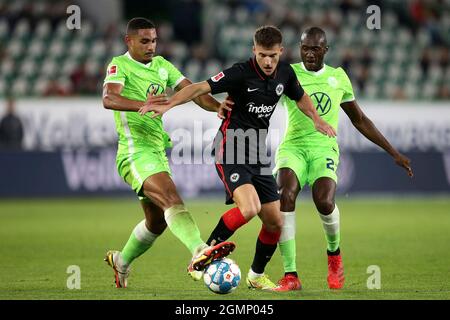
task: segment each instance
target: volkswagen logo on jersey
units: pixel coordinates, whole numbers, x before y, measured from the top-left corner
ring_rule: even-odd
[[[234,173],[230,175],[230,181],[234,183],[235,183],[239,180],[240,176],[238,173]]]
[[[283,94],[284,88],[283,83],[282,85],[281,83],[277,85],[276,90],[275,90],[277,95],[280,96],[281,96],[282,92]]]
[[[151,83],[148,88],[146,93],[148,96],[148,94],[153,92],[153,95],[158,95],[163,93],[164,92],[164,88],[160,85],[159,84],[155,84]]]
[[[315,103],[316,105],[316,109],[319,115],[322,116],[326,114],[330,111],[331,107],[331,101],[330,97],[326,94],[322,92],[317,92],[315,93],[314,93],[310,96]]]

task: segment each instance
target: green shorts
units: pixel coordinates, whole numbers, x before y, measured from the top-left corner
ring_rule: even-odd
[[[303,188],[305,184],[312,186],[316,180],[322,177],[328,177],[333,179],[337,184],[338,180],[336,172],[339,164],[339,149],[337,144],[319,145],[313,147],[309,146],[308,147],[280,145],[277,151],[275,159],[275,167],[273,171],[274,175],[282,168],[289,168],[294,171],[300,184],[301,188]]]
[[[116,163],[119,174],[127,184],[129,184],[142,201],[145,197],[142,191],[142,187],[144,182],[148,177],[161,172],[166,172],[171,175],[168,159],[165,151],[149,151],[148,149],[142,150],[142,149],[132,154],[117,154]]]

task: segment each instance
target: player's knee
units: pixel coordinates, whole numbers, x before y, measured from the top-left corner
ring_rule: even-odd
[[[282,188],[281,187],[280,192],[281,211],[287,212],[288,211],[294,211],[295,209],[295,203],[297,194],[295,191],[288,188]]]
[[[173,207],[175,205],[183,203],[181,198],[180,197],[177,193],[178,192],[174,192],[166,191],[168,192],[163,192],[159,193],[156,197],[160,204],[160,207],[165,209]]]
[[[269,232],[274,233],[281,233],[283,225],[283,221],[282,216],[271,219],[271,220],[264,223],[265,227]]]
[[[246,219],[248,221],[257,215],[261,210],[261,204],[259,203],[249,203],[242,207],[240,210],[242,214]]]
[[[331,199],[320,199],[315,203],[316,205],[316,207],[320,214],[325,215],[331,214],[333,212],[335,205],[334,201]]]

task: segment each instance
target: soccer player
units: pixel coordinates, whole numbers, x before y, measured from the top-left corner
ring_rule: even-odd
[[[142,115],[151,110],[157,115],[162,114],[171,108],[204,94],[210,93],[214,94],[227,92],[235,105],[232,110],[227,112],[215,140],[216,169],[226,189],[226,204],[236,203],[237,207],[225,212],[206,243],[212,245],[229,239],[235,231],[258,214],[263,224],[257,240],[255,256],[247,278],[247,284],[250,288],[270,290],[276,286],[263,271],[276,249],[282,226],[279,197],[276,182],[270,170],[265,143],[270,118],[280,98],[283,93],[295,101],[297,106],[308,118],[313,120],[310,124],[323,135],[336,136],[333,128],[320,119],[309,97],[304,92],[289,64],[279,61],[283,50],[281,32],[274,26],[264,26],[255,31],[253,49],[254,57],[245,62],[236,64],[205,81],[190,85],[175,94],[166,105],[156,106],[144,106],[140,111]]]
[[[157,37],[155,25],[145,18],[134,18],[128,22],[125,39],[128,49],[127,53],[113,58],[107,69],[103,93],[103,103],[105,108],[114,110],[114,118],[119,138],[116,162],[119,174],[132,188],[138,195],[146,218],[136,226],[122,251],[108,251],[105,260],[114,270],[116,287],[126,287],[131,263],[150,248],[167,226],[172,232],[189,250],[193,256],[187,271],[194,277],[199,276],[199,271],[213,260],[228,255],[234,248],[234,244],[230,242],[220,243],[212,247],[207,245],[200,237],[200,232],[193,218],[186,208],[172,180],[165,148],[170,146],[170,140],[162,125],[161,117],[152,118],[148,116],[141,116],[137,111],[143,106],[167,99],[163,93],[167,86],[179,90],[192,83],[186,78],[169,62],[160,56],[155,56]],[[221,104],[209,95],[201,95],[194,101],[208,111],[217,111]]]
[[[339,150],[336,138],[329,138],[317,133],[307,117],[296,110],[296,102],[285,96],[284,100],[288,114],[288,123],[285,136],[277,151],[275,171],[281,195],[281,212],[285,219],[279,244],[286,275],[278,282],[277,291],[298,290],[302,288],[296,272],[295,219],[295,201],[301,189],[306,183],[311,186],[313,200],[323,224],[327,244],[328,266],[328,286],[332,289],[341,289],[345,281],[340,247],[340,233],[339,210],[335,203],[335,195],[337,180],[336,172],[339,162]],[[322,29],[314,27],[308,29],[301,35],[300,52],[302,62],[291,65],[305,90],[311,97],[321,118],[337,130],[339,106],[343,109],[355,127],[367,138],[382,148],[393,157],[395,162],[406,170],[409,176],[414,175],[410,166],[410,160],[396,150],[377,129],[370,119],[365,115],[356,102],[350,80],[342,68],[335,68],[324,64],[324,57],[328,50],[326,35]]]

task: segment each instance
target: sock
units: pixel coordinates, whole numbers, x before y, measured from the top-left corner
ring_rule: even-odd
[[[248,275],[249,278],[253,280],[254,279],[261,277],[264,274],[262,273],[257,273],[255,272],[251,269],[250,268]]]
[[[137,224],[124,247],[121,252],[121,258],[124,266],[128,266],[135,259],[141,255],[149,249],[153,244],[156,239],[159,235],[153,233],[146,228],[145,219],[138,224]]]
[[[183,204],[178,204],[180,205],[175,205],[167,209],[164,213],[166,222],[168,226],[171,231],[189,250],[193,255],[197,252],[199,247],[204,247],[204,243],[200,236],[200,232],[192,216],[187,210]]]
[[[276,250],[278,241],[279,241],[280,233],[270,232],[266,229],[264,225],[263,225],[258,237],[257,241],[255,254],[251,268],[254,272],[259,274],[263,274],[265,267],[270,260],[273,254]]]
[[[231,209],[224,213],[207,241],[207,244],[210,245],[215,241],[214,243],[219,243],[225,241],[230,238],[237,229],[248,222],[242,214],[238,207],[236,207]]]
[[[295,211],[290,212],[281,212],[284,217],[284,221],[282,230],[279,241],[279,247],[281,254],[285,273],[296,273],[296,244],[295,240],[296,224],[296,220]]]
[[[339,247],[340,239],[340,229],[339,216],[340,218],[338,206],[336,204],[332,213],[328,215],[323,215],[319,213],[319,215],[323,223],[324,230],[327,243],[327,250],[332,253],[336,251]]]

